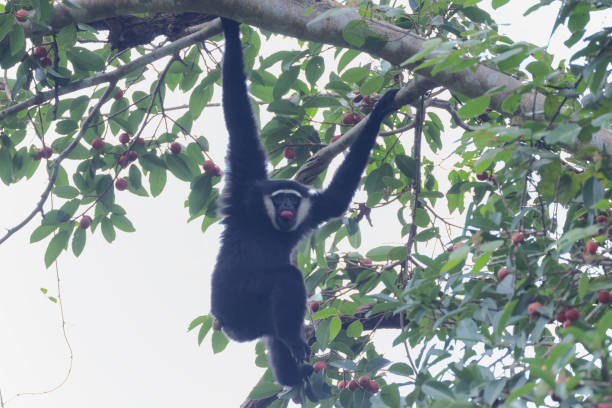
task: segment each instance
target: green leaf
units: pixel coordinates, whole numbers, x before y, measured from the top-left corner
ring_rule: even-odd
[[[322,310],[321,310],[313,315],[313,319],[325,319],[329,317],[336,316],[338,315],[338,310],[335,308],[329,307],[331,308],[326,308]]]
[[[41,225],[34,230],[30,237],[30,243],[34,243],[39,241],[43,239],[49,235],[59,227],[56,225]]]
[[[602,183],[595,177],[590,177],[585,183],[582,194],[585,206],[590,209],[596,204],[603,199],[604,192]]]
[[[54,187],[53,192],[56,196],[63,198],[69,199],[73,199],[79,195],[79,190],[74,187],[67,185],[65,186],[58,186]]]
[[[132,164],[129,169],[129,183],[133,188],[137,190],[141,188],[142,186],[142,175],[139,169],[136,165]]]
[[[149,177],[150,187],[151,193],[153,197],[157,197],[163,190],[165,186],[167,178],[166,173],[166,169],[158,167],[151,171]]]
[[[412,376],[414,375],[414,371],[412,369],[408,364],[404,363],[395,363],[389,367],[389,372],[390,372],[397,375],[406,376]]]
[[[193,177],[192,173],[182,157],[178,155],[168,154],[164,154],[164,158],[169,170],[171,171],[171,173],[181,180],[186,181],[191,181]]]
[[[347,327],[346,332],[347,336],[355,338],[359,337],[363,331],[363,325],[359,320],[355,320],[357,321],[354,321]]]
[[[399,384],[389,384],[391,385],[382,386],[380,394],[381,399],[382,399],[387,407],[394,408],[401,408],[399,389]]]
[[[379,91],[382,87],[384,83],[384,76],[377,76],[366,80],[360,89],[362,95],[369,95]]]
[[[228,338],[224,335],[224,333],[218,330],[214,330],[213,332],[212,339],[212,344],[213,352],[216,354],[224,350],[229,342]]]
[[[85,230],[81,228],[77,228],[73,236],[72,243],[72,250],[75,256],[78,257],[82,252],[84,248],[86,241],[86,230]]]
[[[56,35],[57,44],[59,49],[64,50],[70,50],[75,45],[77,37],[76,28],[75,24],[71,24],[62,28]]]
[[[135,230],[131,221],[123,215],[112,214],[110,218],[110,219],[112,223],[116,228],[125,232],[134,232]]]
[[[214,85],[209,83],[205,78],[192,92],[190,96],[189,105],[189,111],[193,118],[198,118],[201,114],[205,106],[209,103],[212,98],[214,91]]]
[[[73,47],[66,52],[67,57],[72,63],[76,67],[84,71],[103,71],[105,66],[105,62],[103,58],[97,54],[91,51],[81,47]]]
[[[9,35],[10,51],[11,55],[23,55],[25,50],[25,36],[24,29],[19,25],[14,25]]]
[[[342,323],[339,317],[335,316],[331,319],[330,325],[329,342],[332,342],[341,330]]]
[[[412,158],[406,155],[398,154],[395,158],[395,163],[401,172],[405,175],[411,179],[416,179],[417,171],[417,162]]]
[[[202,174],[195,179],[191,184],[191,191],[188,198],[189,202],[189,214],[192,216],[202,211],[205,207],[209,199],[210,195],[212,191],[212,181],[210,175]]]
[[[455,399],[453,392],[446,385],[442,383],[437,381],[430,380],[423,384],[422,389],[423,392],[434,400],[444,400],[450,402],[454,401]]]
[[[111,243],[115,240],[116,234],[115,230],[112,223],[110,219],[106,218],[103,218],[101,222],[101,230],[103,235],[107,242]]]
[[[313,88],[315,87],[316,83],[322,75],[324,71],[325,67],[324,59],[317,55],[310,58],[306,64],[305,69],[306,78]]]
[[[288,70],[283,72],[279,77],[277,82],[275,83],[273,91],[273,95],[275,99],[280,99],[283,95],[287,93],[295,83],[299,74],[300,70],[300,66],[293,66]]]
[[[461,107],[458,111],[459,116],[465,119],[474,117],[479,115],[485,112],[488,107],[490,103],[490,95],[482,95],[482,96],[469,100],[465,105]]]
[[[61,230],[50,241],[44,256],[45,266],[48,268],[57,258],[63,249],[64,250],[67,246],[67,244],[71,234],[71,231],[65,230]]]
[[[260,400],[271,397],[278,393],[282,390],[282,387],[276,384],[269,382],[263,382],[256,385],[253,389],[249,395],[249,399],[254,400]]]

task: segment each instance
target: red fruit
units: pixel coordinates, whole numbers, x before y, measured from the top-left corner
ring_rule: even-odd
[[[283,150],[283,154],[285,158],[290,160],[295,158],[295,152],[292,148],[288,147],[287,147]]]
[[[92,219],[91,217],[87,215],[83,215],[79,222],[79,228],[83,229],[87,229],[91,224],[92,223]]]
[[[360,95],[358,95],[353,98],[353,103],[358,103],[362,101],[363,99],[364,98]]]
[[[608,219],[607,218],[607,217],[603,215],[599,215],[598,217],[597,215],[596,221],[599,223],[606,223]]]
[[[48,67],[52,65],[52,61],[49,57],[45,56],[45,57],[40,58],[40,60],[39,60],[42,67],[44,68]]]
[[[565,311],[559,311],[555,316],[555,320],[557,320],[559,322],[565,322],[567,319],[565,315]]]
[[[564,328],[568,328],[571,327],[571,322],[570,320],[566,320],[563,325]]]
[[[481,172],[483,173],[478,173],[476,176],[477,179],[481,181],[485,181],[489,179],[489,173],[486,171]]]
[[[53,153],[52,148],[48,146],[44,146],[42,150],[41,149],[41,154],[42,158],[46,158],[47,159],[51,157]]]
[[[211,173],[211,175],[217,177],[221,175],[221,169],[217,166],[216,165]]]
[[[121,155],[118,160],[118,164],[122,167],[124,167],[129,163],[129,159],[128,159],[127,155]]]
[[[133,151],[129,151],[127,154],[128,161],[131,162],[135,161],[138,157],[138,156],[137,152]]]
[[[310,303],[309,301],[309,306],[312,312],[317,312],[319,310],[320,306],[319,302],[317,301],[311,301]]]
[[[92,147],[96,150],[102,150],[104,147],[104,141],[100,138],[94,138],[92,142]]]
[[[36,150],[36,154],[34,158],[34,160],[38,161],[42,159],[42,151],[37,149]]]
[[[366,257],[367,258],[364,258],[360,260],[359,261],[360,264],[365,265],[370,265],[372,264],[372,260],[371,259]]]
[[[351,380],[348,384],[347,388],[351,391],[355,391],[359,386],[359,385],[356,380]]]
[[[343,380],[339,381],[337,386],[338,388],[338,390],[340,390],[344,389],[347,385],[347,381],[346,380]]]
[[[501,281],[509,274],[509,272],[505,266],[498,271],[497,277],[498,275],[498,280]]]
[[[342,120],[342,124],[347,125],[353,125],[357,122],[354,122],[354,117],[353,113],[347,113],[343,115]]]
[[[37,58],[42,58],[46,56],[47,56],[47,50],[45,47],[41,46],[38,46],[34,48],[33,52],[33,56],[34,56]]]
[[[29,16],[29,12],[25,10],[22,9],[15,12],[15,17],[18,22],[22,22],[22,23],[27,21],[27,17]]]
[[[599,403],[597,406],[597,408],[612,408],[612,406],[608,404],[604,403]]]
[[[523,242],[524,240],[524,235],[520,232],[514,232],[516,233],[512,234],[511,239],[514,245],[519,244]]]
[[[122,191],[126,189],[128,185],[128,184],[126,180],[122,178],[118,178],[115,182],[115,188],[116,186],[117,190]]]
[[[359,385],[363,388],[365,389],[369,389],[370,380],[369,376],[365,375],[363,376],[361,376],[358,380]]]
[[[202,165],[205,173],[207,174],[211,174],[214,170],[216,166],[214,162],[211,160],[205,160]]]
[[[585,245],[585,252],[592,255],[596,253],[598,246],[595,242],[591,241],[588,241]]]
[[[182,148],[182,146],[181,144],[177,142],[173,142],[172,144],[171,142],[170,149],[171,153],[177,155],[181,152]]]
[[[575,308],[572,308],[565,311],[565,316],[568,321],[577,321],[580,315],[579,311]]]
[[[611,299],[611,295],[609,290],[602,290],[598,292],[598,294],[597,299],[599,303],[605,304],[610,302]]]
[[[119,141],[123,144],[127,144],[129,142],[130,138],[129,134],[124,132],[119,137]]]
[[[319,372],[325,370],[326,370],[327,362],[325,361],[318,361],[313,364],[314,372]]]
[[[119,89],[113,97],[116,100],[121,100],[123,98],[124,92],[122,89]]]
[[[369,389],[372,393],[376,393],[379,391],[379,387],[378,383],[373,380],[371,380],[369,384]]]
[[[332,137],[331,142],[332,143],[333,143],[338,140],[338,139],[342,137],[342,135],[336,135]]]
[[[135,142],[137,145],[144,146],[145,144],[145,140],[140,137],[137,137]]]
[[[534,302],[528,305],[528,314],[531,315],[539,315],[538,308],[542,307],[542,304],[538,302]]]

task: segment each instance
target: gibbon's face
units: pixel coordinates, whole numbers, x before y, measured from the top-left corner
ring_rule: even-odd
[[[274,228],[284,232],[293,231],[298,228],[305,219],[310,210],[311,204],[310,198],[302,196],[300,192],[290,189],[279,189],[268,195],[264,195],[264,202],[267,214]]]

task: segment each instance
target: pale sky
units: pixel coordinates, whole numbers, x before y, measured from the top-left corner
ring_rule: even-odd
[[[43,259],[48,239],[35,244],[29,244],[29,235],[40,223],[39,217],[0,246],[0,389],[7,408],[68,408],[85,406],[89,408],[128,407],[238,407],[263,372],[254,365],[254,343],[230,343],[224,352],[214,356],[210,346],[210,335],[199,348],[195,333],[185,333],[190,320],[209,311],[209,282],[217,251],[220,227],[215,225],[203,235],[200,230],[201,218],[187,225],[188,211],[182,206],[188,194],[188,185],[169,176],[167,185],[161,196],[155,199],[137,197],[126,191],[116,192],[117,202],[125,208],[137,231],[133,233],[118,232],[115,243],[109,245],[97,230],[94,236],[88,233],[86,248],[78,259],[65,251],[58,260],[67,333],[74,355],[72,371],[66,383],[55,391],[42,395],[13,397],[17,394],[49,390],[64,380],[69,364],[69,353],[61,331],[58,305],[41,293],[40,287],[47,288],[52,296],[58,295],[55,267],[45,269]],[[546,44],[557,11],[549,7],[526,18],[518,18],[523,11],[516,4],[534,3],[513,1],[493,14],[498,23],[521,21],[501,29],[516,41],[528,41],[542,46]],[[36,203],[47,182],[41,170],[29,181],[7,187],[0,183],[0,227],[4,229],[19,223]],[[220,164],[224,163],[226,134],[220,108],[206,108],[200,122],[211,145],[211,156]],[[373,229],[363,225],[364,248],[388,240],[384,220],[378,216]],[[568,36],[563,26],[554,38],[549,51],[560,56],[563,49],[559,44]],[[390,350],[390,339],[379,342],[381,349],[389,348],[389,355],[403,355],[403,350]],[[445,139],[447,144],[457,137]],[[462,223],[463,215],[455,222]]]

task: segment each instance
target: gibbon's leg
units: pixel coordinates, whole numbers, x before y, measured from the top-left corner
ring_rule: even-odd
[[[270,336],[265,338],[268,351],[268,356],[272,370],[278,382],[283,385],[294,386],[299,385],[303,379],[309,376],[313,372],[313,368],[310,364],[299,363],[295,361],[292,354],[284,343],[279,338]]]
[[[306,310],[306,293],[301,271],[292,265],[287,265],[284,267],[276,269],[273,273],[272,287],[270,293],[270,313],[273,332],[273,336],[279,339],[287,346],[297,363],[308,360],[310,355],[310,350],[307,344],[303,340],[301,336],[301,332]]]

